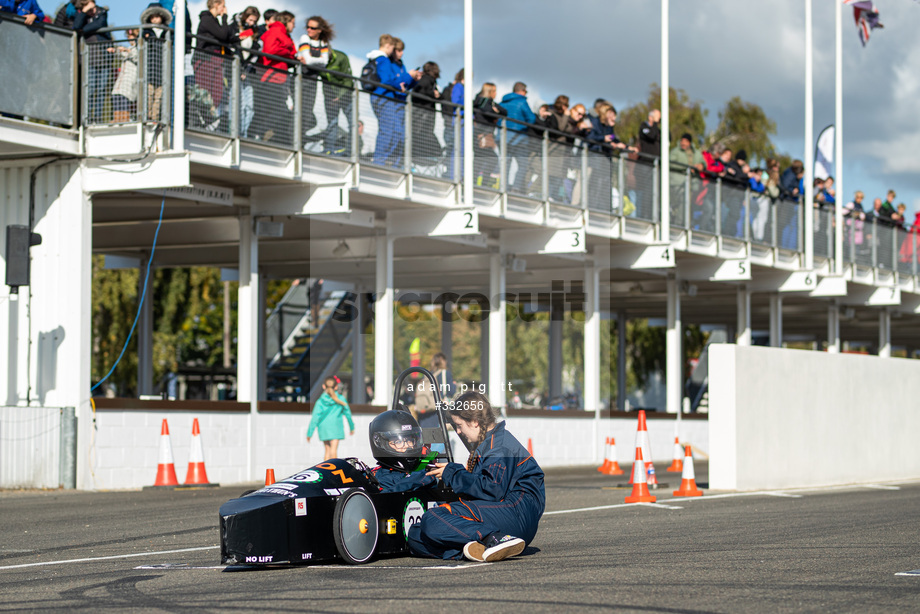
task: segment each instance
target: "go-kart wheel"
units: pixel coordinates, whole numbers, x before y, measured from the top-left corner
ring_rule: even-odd
[[[370,560],[375,552],[379,535],[379,522],[375,507],[369,496],[362,489],[350,489],[341,495],[336,503],[333,519],[333,534],[336,547],[339,554],[347,563],[354,564],[364,563]]]

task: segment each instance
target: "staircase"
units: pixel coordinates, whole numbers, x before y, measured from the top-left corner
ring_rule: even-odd
[[[336,373],[351,350],[351,341],[357,312],[356,307],[357,295],[347,290],[333,290],[322,295],[316,323],[311,321],[311,310],[306,303],[306,292],[304,286],[294,286],[285,296],[270,316],[267,325],[267,349],[268,363],[266,387],[268,400],[307,402],[318,398],[324,378]]]
[[[696,366],[691,373],[685,385],[685,392],[690,401],[690,412],[708,412],[708,349],[714,343],[724,343],[728,340],[725,331],[715,330],[711,334],[707,343],[701,352]]]

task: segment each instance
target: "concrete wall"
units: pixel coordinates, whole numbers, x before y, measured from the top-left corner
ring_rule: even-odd
[[[713,345],[710,351],[709,434],[710,456],[709,475],[711,488],[746,490],[867,482],[920,477],[920,454],[917,449],[920,432],[920,413],[917,409],[920,396],[920,361],[747,346]]]
[[[199,418],[207,474],[210,481],[225,484],[237,484],[263,479],[266,468],[272,468],[279,480],[323,459],[323,445],[316,437],[308,444],[305,437],[310,417],[307,413],[267,412],[254,415],[255,430],[254,475],[247,475],[247,436],[250,413],[208,411],[202,412],[119,410],[98,410],[96,416],[95,439],[89,449],[81,447],[79,454],[90,459],[91,483],[85,487],[92,489],[138,488],[153,483],[156,474],[162,419],[168,418],[173,454],[180,483],[184,480],[187,468],[193,418]],[[596,423],[592,418],[542,417],[509,417],[507,427],[525,446],[531,438],[535,456],[543,467],[599,464],[603,454],[603,437],[613,436],[618,440],[617,459],[621,464],[631,462],[634,457],[636,418],[617,418]],[[339,457],[355,456],[373,465],[367,434],[372,415],[354,415],[356,436],[347,436],[339,445]],[[648,419],[653,459],[669,463],[673,455],[674,419]],[[708,449],[708,432],[706,420],[683,420],[680,439],[704,450]],[[456,460],[464,464],[468,455],[459,443],[453,448],[462,452]]]

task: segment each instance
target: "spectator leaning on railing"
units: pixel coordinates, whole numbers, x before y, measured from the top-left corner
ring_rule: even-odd
[[[42,22],[45,18],[45,16],[36,0],[0,0],[0,12],[7,12],[16,14],[23,17],[26,25],[31,25],[36,21]]]
[[[413,108],[412,121],[413,163],[423,166],[431,166],[436,164],[440,157],[441,147],[434,131],[436,113],[435,109],[436,103],[441,97],[437,84],[440,74],[440,68],[436,62],[426,62],[422,68],[422,75],[412,92],[412,100]]]
[[[639,152],[647,156],[660,157],[661,149],[661,135],[660,128],[661,112],[657,109],[652,109],[649,113],[647,119],[641,123],[639,130]]]
[[[536,115],[531,109],[527,100],[527,87],[525,83],[519,81],[514,84],[512,92],[505,95],[501,101],[501,105],[507,112],[507,117],[513,121],[505,122],[508,132],[507,137],[508,159],[517,161],[517,170],[512,187],[518,192],[524,191],[526,187],[526,170],[529,164],[529,158],[531,151],[527,134],[528,126],[535,123],[537,119]]]
[[[97,6],[94,0],[78,0],[76,7],[78,11],[74,21],[74,29],[81,34],[87,46],[86,82],[88,99],[87,116],[91,124],[102,123],[105,98],[109,90],[108,85],[112,72],[109,63],[108,52],[111,34],[99,31],[108,27],[108,12],[106,8]]]
[[[507,111],[496,102],[497,90],[495,83],[485,82],[473,101],[474,113],[474,144],[478,153],[474,154],[474,169],[477,185],[485,185],[489,187],[498,187],[498,166],[499,156],[498,145],[495,138],[495,130],[501,117],[507,115]]]
[[[162,105],[165,49],[168,32],[165,28],[144,28],[143,33],[146,57],[147,101],[147,121],[161,121],[161,109]],[[141,24],[168,26],[172,20],[172,14],[158,3],[153,1],[141,14]]]
[[[73,29],[73,25],[77,12],[76,6],[75,5],[77,0],[70,0],[60,7],[53,22],[55,26],[68,29]]]
[[[258,21],[261,15],[259,9],[253,6],[248,6],[244,11],[233,16],[232,20],[238,29],[239,43],[238,49],[241,60],[240,89],[240,124],[239,131],[242,138],[249,138],[249,130],[255,114],[254,89],[252,83],[254,72],[253,64],[258,61],[258,57],[251,52],[261,50],[260,37],[264,31],[258,27]]]
[[[264,113],[277,128],[268,128],[261,138],[267,142],[276,139],[285,143],[290,143],[293,105],[292,93],[288,85],[290,64],[282,60],[278,60],[263,55],[262,62],[266,69],[261,78],[261,82],[267,89],[267,95],[263,97],[268,107],[263,111],[257,109],[257,113]],[[290,34],[295,28],[295,16],[286,10],[278,13],[261,40],[264,53],[289,60],[294,63],[296,50]]]
[[[225,0],[207,0],[207,10],[201,11],[197,33],[197,42],[194,63],[195,82],[198,86],[207,90],[211,97],[213,105],[219,110],[222,124],[226,121],[226,115],[224,89],[225,69],[230,67],[221,56],[228,56],[239,41],[238,32],[234,24],[228,22]]]
[[[327,127],[324,133],[324,153],[347,156],[351,156],[351,139],[345,134],[345,147],[340,147],[341,139],[339,126],[340,114],[344,114],[350,126],[353,122],[354,96],[353,92],[354,81],[345,76],[352,74],[350,60],[345,52],[331,48],[329,54],[328,71],[321,74],[324,82],[324,104],[327,120]]]
[[[126,123],[133,120],[138,94],[138,71],[139,53],[137,45],[138,29],[127,29],[126,35],[130,42],[129,47],[119,46],[113,49],[113,51],[124,55],[112,92],[113,123]]]
[[[329,62],[331,49],[330,43],[335,37],[333,25],[320,16],[311,16],[305,21],[306,32],[300,39],[296,56],[302,65],[304,78],[302,82],[303,96],[302,128],[305,134],[317,125],[314,109],[319,77],[321,71],[326,68]]]
[[[369,92],[374,92],[377,88],[376,84],[380,82],[380,71],[381,63],[388,60],[388,58],[393,52],[395,46],[393,37],[389,34],[382,34],[379,38],[379,44],[378,48],[369,52],[366,56],[368,60],[362,70],[362,89]],[[371,101],[372,109],[379,122],[381,99],[376,96],[372,96]]]
[[[379,128],[373,163],[380,165],[388,164],[395,167],[400,167],[403,161],[405,138],[405,101],[408,93],[422,76],[420,70],[408,70],[403,66],[404,43],[400,38],[393,38],[393,54],[388,57],[379,57],[376,62],[378,79],[382,85],[373,92],[378,98],[378,118]]]

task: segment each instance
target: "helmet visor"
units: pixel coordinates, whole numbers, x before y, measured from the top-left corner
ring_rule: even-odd
[[[374,433],[374,442],[380,452],[395,456],[403,457],[418,456],[422,448],[422,436],[421,429],[417,427],[411,427],[407,430],[380,432]]]

